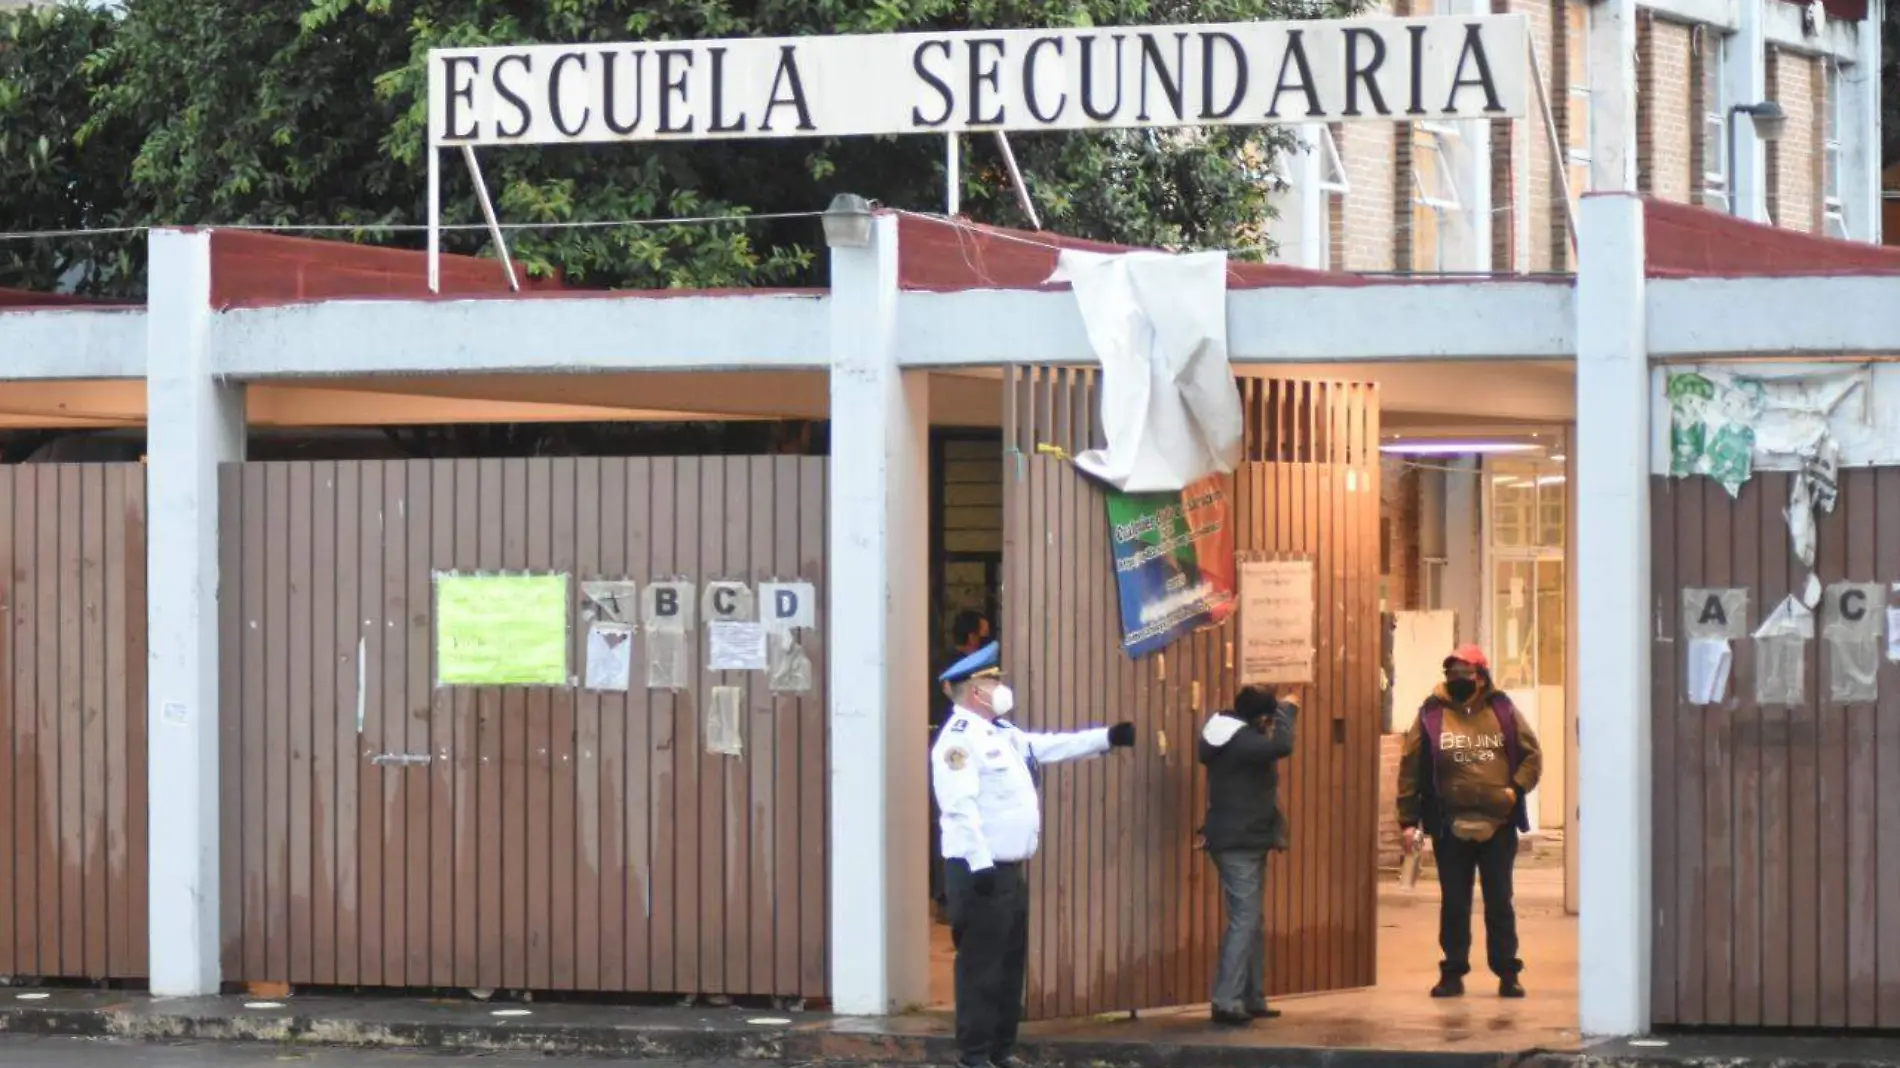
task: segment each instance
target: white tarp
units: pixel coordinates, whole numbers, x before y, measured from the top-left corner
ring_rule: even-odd
[[[1239,395],[1228,358],[1226,320],[1226,253],[1214,252],[1179,255],[1151,252],[1115,254],[1063,251],[1050,281],[1070,283],[1077,297],[1092,348],[1102,366],[1101,415],[1107,448],[1085,452],[1074,460],[1084,472],[1128,493],[1176,491],[1207,475],[1231,472],[1240,461],[1243,429]]]

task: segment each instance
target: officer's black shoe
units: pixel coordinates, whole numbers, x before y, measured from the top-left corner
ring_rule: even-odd
[[[981,1059],[973,1060],[969,1058],[960,1056],[955,1063],[955,1068],[990,1068],[990,1062],[986,1059]]]
[[[992,1057],[990,1061],[991,1068],[1029,1068],[1025,1062],[1013,1054],[1005,1054],[1001,1056]]]
[[[1521,999],[1526,997],[1526,991],[1516,975],[1511,974],[1501,977],[1499,987],[1499,996],[1508,999]]]
[[[1245,1026],[1251,1024],[1254,1018],[1251,1014],[1242,1012],[1240,1013],[1216,1009],[1211,1011],[1211,1021],[1217,1025],[1230,1026]]]
[[[1249,1015],[1254,1020],[1267,1019],[1278,1019],[1281,1015],[1281,1011],[1263,1005],[1247,1011]]]

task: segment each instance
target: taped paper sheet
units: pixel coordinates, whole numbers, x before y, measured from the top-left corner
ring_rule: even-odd
[[[597,621],[620,624],[632,624],[638,619],[640,604],[637,595],[637,584],[629,580],[588,580],[582,582],[583,618],[589,622]]]
[[[770,629],[811,628],[815,626],[816,597],[813,584],[804,582],[774,582],[760,584],[758,588],[758,601],[761,619]]]
[[[1732,665],[1732,649],[1729,641],[1724,638],[1693,638],[1688,643],[1688,703],[1695,705],[1719,704],[1726,698]]]
[[[434,574],[437,684],[443,686],[569,686],[569,579],[566,574],[484,575],[438,572]]]
[[[1835,703],[1864,703],[1876,701],[1882,615],[1878,608],[1884,603],[1885,591],[1880,583],[1835,583],[1827,586],[1824,602],[1823,637],[1826,643],[1829,700]]]
[[[754,622],[713,621],[708,624],[710,642],[709,671],[740,671],[765,670],[767,666],[765,630],[762,624]]]
[[[768,635],[768,689],[774,693],[793,694],[810,692],[812,688],[812,667],[809,657],[799,643],[796,630],[788,629],[771,630]]]
[[[1900,607],[1890,607],[1886,609],[1887,627],[1887,656],[1889,660],[1900,661]]]
[[[706,749],[711,753],[734,757],[743,756],[740,713],[744,689],[736,686],[714,686],[711,691],[711,698],[707,704]]]
[[[1805,665],[1808,646],[1814,635],[1813,616],[1809,609],[1792,596],[1783,600],[1754,633],[1756,674],[1755,697],[1757,704],[1767,706],[1799,706],[1805,702]]]
[[[1178,491],[1207,475],[1230,473],[1239,462],[1243,428],[1240,401],[1227,350],[1226,253],[1214,252],[1177,255],[1155,252],[1108,254],[1064,250],[1049,281],[1070,283],[1076,297],[1091,347],[1102,367],[1101,417],[1107,449],[1086,451],[1074,459],[1078,469],[1124,493]]]
[[[587,638],[585,672],[585,687],[590,690],[624,692],[630,688],[631,658],[634,632],[632,626],[624,624],[595,622],[589,625]]]
[[[718,581],[708,583],[703,596],[702,617],[708,621],[748,621],[754,619],[754,603],[752,590],[746,583],[734,581]]]
[[[650,582],[642,596],[642,617],[646,638],[646,687],[651,689],[680,691],[689,687],[689,642],[694,615],[694,586],[691,582]]]

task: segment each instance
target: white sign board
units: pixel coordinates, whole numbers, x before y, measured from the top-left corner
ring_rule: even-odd
[[[1511,118],[1526,114],[1528,85],[1527,16],[1516,14],[1103,28],[1034,29],[689,41],[503,46],[431,50],[428,64],[431,145],[470,146],[1003,131]]]
[[[1314,566],[1310,560],[1277,561],[1242,561],[1239,565],[1239,582],[1241,650],[1239,668],[1241,684],[1300,684],[1313,682],[1315,651],[1313,641],[1315,610]]]

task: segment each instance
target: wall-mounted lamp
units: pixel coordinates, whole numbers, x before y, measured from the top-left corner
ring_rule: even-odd
[[[842,193],[835,196],[822,216],[822,224],[828,246],[832,248],[864,248],[870,244],[872,219],[869,201],[857,194]]]
[[[1729,202],[1731,214],[1740,215],[1740,184],[1735,181],[1738,171],[1736,161],[1737,119],[1744,114],[1751,119],[1756,137],[1763,142],[1779,141],[1786,127],[1787,113],[1776,101],[1768,100],[1751,105],[1735,105],[1729,110],[1727,131],[1728,165],[1730,176],[1730,191]]]

